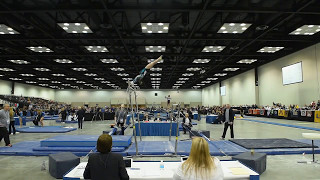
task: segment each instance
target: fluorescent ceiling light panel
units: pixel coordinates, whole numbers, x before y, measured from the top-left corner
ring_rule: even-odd
[[[9,61],[16,64],[30,64],[30,62],[23,60],[7,60]]]
[[[36,76],[32,74],[19,74],[22,76],[31,77],[32,76]]]
[[[156,60],[157,59],[148,59],[148,63],[150,63]],[[157,63],[163,63],[164,62],[163,58],[162,60]]]
[[[300,27],[288,34],[293,35],[314,35],[314,34],[319,32],[320,30],[320,25],[304,25]]]
[[[219,78],[207,78],[207,80],[212,81],[214,81],[218,79]]]
[[[193,76],[195,74],[191,73],[186,73],[182,74],[182,76]]]
[[[97,76],[97,74],[93,73],[87,73],[83,75],[90,76]]]
[[[201,84],[197,84],[197,86],[201,86],[206,85],[206,84],[199,83]]]
[[[226,68],[222,71],[236,71],[240,69],[241,68]]]
[[[8,68],[0,68],[0,71],[10,72],[15,71],[15,70]]]
[[[192,68],[188,68],[185,70],[190,71],[198,71],[202,69],[198,67],[190,67]]]
[[[176,83],[185,83],[187,81],[176,81]]]
[[[35,70],[44,72],[47,71],[52,71],[50,69],[46,68],[34,68]]]
[[[151,81],[152,84],[159,83],[161,83],[161,81]]]
[[[113,71],[124,71],[126,69],[122,68],[118,67],[119,68],[109,68]]]
[[[162,68],[152,68],[149,70],[154,71],[162,71]]]
[[[23,79],[17,78],[8,78],[11,80],[18,81],[22,80]]]
[[[201,87],[202,86],[193,86],[194,89],[197,89]]]
[[[248,29],[252,24],[244,23],[224,23],[222,27],[221,27],[217,33],[230,33],[237,34],[242,33]]]
[[[44,46],[39,46],[35,47],[26,47],[32,51],[42,53],[46,52],[46,53],[50,52],[54,52],[52,50]]]
[[[52,74],[52,76],[56,76],[59,77],[66,76],[63,74],[58,74],[60,73],[56,74]]]
[[[189,80],[189,78],[188,78],[179,78],[179,80],[184,80],[182,81]]]
[[[195,60],[191,63],[209,63],[211,59],[193,59]]]
[[[74,62],[68,59],[54,59],[55,62],[65,64],[69,64],[74,63]]]
[[[243,59],[239,61],[236,63],[245,64],[251,64],[257,61],[257,59]]]
[[[151,73],[150,76],[161,76],[161,74],[159,73]]]
[[[161,80],[161,78],[151,78],[151,80]]]
[[[86,23],[57,23],[58,25],[68,33],[93,33]]]
[[[30,84],[34,84],[38,82],[32,81],[26,81],[26,83]]]
[[[41,86],[48,86],[48,84],[38,84]]]
[[[203,81],[200,83],[211,83],[211,81]]]
[[[126,81],[131,81],[133,79],[131,78],[121,78]]]
[[[112,63],[120,63],[115,59],[101,59],[99,60],[103,63],[109,63],[107,64]]]
[[[7,34],[21,34],[12,28],[4,24],[0,24],[0,35]]]
[[[51,81],[51,83],[58,84],[62,83],[59,81]]]
[[[228,74],[226,73],[217,73],[213,75],[216,76],[222,76],[220,77],[225,76]]]
[[[168,33],[169,27],[169,23],[141,23],[142,34],[143,33]]]
[[[109,52],[107,48],[104,46],[85,46],[85,48],[90,52],[92,52],[97,53],[95,52],[99,53],[104,52]]]
[[[147,52],[165,52],[166,48],[166,46],[145,46],[146,53]]]
[[[51,79],[45,78],[37,78],[38,80],[43,81],[49,81]]]
[[[224,46],[205,46],[202,51],[203,52],[220,52],[226,47]]]
[[[94,80],[98,81],[102,81],[106,79],[104,78],[94,78]]]
[[[74,78],[66,78],[64,79],[74,81],[78,79]]]
[[[71,86],[71,84],[61,84],[64,86]]]
[[[76,83],[83,84],[87,82],[81,81],[76,81]]]
[[[87,69],[85,68],[72,68],[72,70],[77,71],[87,71]]]
[[[274,53],[284,48],[285,47],[266,47],[262,48],[256,52],[265,53]]]
[[[119,73],[116,75],[121,76],[129,76],[129,74],[125,73]]]
[[[110,81],[101,81],[101,83],[110,83]]]

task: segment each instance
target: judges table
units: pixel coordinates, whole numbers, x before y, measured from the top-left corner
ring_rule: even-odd
[[[131,168],[126,168],[129,176],[131,180],[172,180],[175,171],[179,166],[182,162],[164,162],[164,169],[160,171],[160,162],[132,162]],[[240,179],[259,180],[259,174],[258,174],[238,161],[221,161],[221,164],[224,175],[224,179]],[[82,162],[72,170],[63,177],[63,180],[78,180],[83,179],[83,173],[87,163],[86,162]]]
[[[216,122],[218,117],[218,115],[207,115],[206,119],[206,123],[210,123],[211,124]]]
[[[140,123],[141,131],[141,135],[144,136],[169,136],[170,134],[170,122],[169,122],[163,121],[165,122],[142,122]],[[172,126],[171,135],[174,136],[176,135],[177,129],[177,124],[176,122],[172,122]],[[136,128],[136,135],[138,136],[140,135],[139,130],[139,124],[137,123],[135,124]],[[178,134],[179,136],[179,131]]]

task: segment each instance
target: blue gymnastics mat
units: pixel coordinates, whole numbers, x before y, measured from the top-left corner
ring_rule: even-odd
[[[25,133],[64,133],[76,130],[76,128],[69,127],[57,126],[43,126],[45,127],[37,126],[32,126],[28,127],[16,128],[17,133],[18,132]]]
[[[59,147],[49,147],[52,148],[46,147],[40,147],[40,141],[23,141],[25,142],[21,142],[13,144],[13,147],[10,148],[6,147],[0,147],[0,155],[19,156],[47,156],[50,154],[54,154],[62,152],[71,152],[78,156],[85,156],[95,147],[64,147],[64,149],[59,149]],[[126,157],[126,153],[123,153],[124,148],[118,147],[113,147],[111,152],[116,152],[120,153]]]
[[[43,140],[41,142],[41,146],[44,147],[89,147],[96,146],[97,138],[98,140],[99,135],[59,135],[61,136],[57,136]],[[113,146],[116,147],[128,147],[131,143],[132,136],[120,136],[114,135],[116,136],[112,136],[113,140]]]
[[[65,123],[68,124],[78,123],[78,121],[70,121],[66,120]],[[58,123],[61,123],[61,119],[59,119],[55,121]]]
[[[44,120],[56,120],[61,118],[58,116],[44,116]]]
[[[273,122],[267,121],[265,121],[250,119],[241,118],[236,120],[241,120],[254,122],[261,123],[276,125],[287,127],[297,128],[302,129],[312,130],[316,131],[320,131],[320,129],[318,128],[309,127],[303,126],[295,125],[280,123]]]
[[[175,142],[173,141],[141,141],[143,142],[138,142],[138,148],[139,154],[146,155],[156,155],[173,154],[175,151]],[[223,149],[224,152],[228,155],[235,155],[248,151],[248,150],[231,142],[227,141],[214,141],[214,143],[209,143],[210,153],[211,155],[220,156],[224,155],[223,153],[219,151],[219,148]],[[178,143],[177,154],[180,155],[189,155],[191,147],[191,141],[179,141]],[[128,149],[126,152],[130,155],[135,155],[136,153],[135,144],[133,143]]]

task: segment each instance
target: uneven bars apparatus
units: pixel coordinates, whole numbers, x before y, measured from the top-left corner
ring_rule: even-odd
[[[128,86],[127,90],[129,101],[131,108],[131,116],[133,127],[133,131],[135,143],[136,153],[136,157],[139,154],[138,149],[137,139],[136,134],[136,130],[134,118],[134,110],[132,100],[132,92],[134,95],[134,100],[135,100],[137,116],[139,129],[140,141],[142,141],[141,133],[141,129],[139,117],[138,106],[137,99],[136,88],[132,82],[128,81]]]

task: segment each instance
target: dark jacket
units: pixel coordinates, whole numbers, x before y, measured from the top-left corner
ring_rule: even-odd
[[[234,115],[235,115],[231,107],[229,110],[229,122],[234,122]],[[225,108],[224,111],[222,121],[225,122],[225,118],[226,110]]]
[[[122,155],[120,154],[110,152],[105,154],[99,153],[94,153],[89,155],[88,163],[86,167],[83,175],[85,179],[100,180],[129,180],[129,177],[125,168],[125,164]]]
[[[192,121],[190,117],[189,118],[189,124],[186,126],[192,127]],[[183,126],[186,121],[186,118],[184,116],[182,123],[183,121]]]
[[[82,109],[81,109],[77,111],[76,115],[78,116],[78,120],[82,120],[85,114],[84,110]]]

